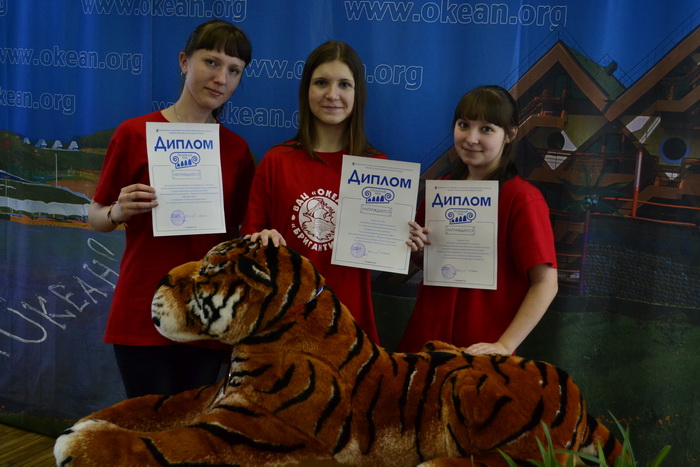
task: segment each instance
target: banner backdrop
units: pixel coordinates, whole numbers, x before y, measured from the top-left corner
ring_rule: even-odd
[[[700,463],[697,382],[700,375],[700,286],[700,140],[698,133],[700,11],[695,0],[523,1],[231,0],[0,0],[0,417],[23,415],[68,422],[124,398],[111,347],[101,342],[123,247],[123,230],[104,235],[89,229],[85,219],[111,133],[122,120],[170,106],[180,94],[178,54],[192,28],[210,18],[228,19],[244,29],[253,43],[253,58],[241,83],[219,120],[247,140],[259,160],[270,146],[294,135],[297,125],[297,90],[305,58],[318,45],[332,38],[350,43],[363,59],[369,91],[365,123],[372,143],[393,159],[422,163],[425,179],[441,174],[455,156],[450,152],[452,111],[459,97],[477,84],[499,84],[511,90],[522,110],[517,161],[524,175],[542,190],[550,205],[560,261],[560,293],[545,318],[519,352],[528,357],[548,360],[568,370],[591,399],[591,411],[609,422],[613,415],[630,427],[633,444],[644,460],[671,443],[670,466]],[[397,299],[376,311],[389,348],[406,320],[396,303],[410,303],[421,273],[414,271],[405,277],[377,276],[375,292]]]

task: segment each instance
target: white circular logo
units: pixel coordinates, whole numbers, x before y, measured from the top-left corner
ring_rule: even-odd
[[[294,230],[299,229],[308,240],[320,245],[332,243],[334,239],[335,227],[335,219],[338,206],[336,200],[338,196],[325,190],[317,190],[309,196],[303,195],[296,203],[299,209],[295,209],[297,214],[292,216],[292,226]]]

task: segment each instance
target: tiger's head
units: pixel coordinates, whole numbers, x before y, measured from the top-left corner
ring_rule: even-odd
[[[217,340],[229,344],[235,344],[250,336],[266,331],[285,320],[288,315],[297,311],[316,296],[325,281],[309,260],[285,247],[265,247],[242,238],[221,243],[210,250],[202,260],[184,264],[173,269],[163,278],[156,291],[152,303],[152,319],[159,332],[170,339],[182,342],[205,339]]]

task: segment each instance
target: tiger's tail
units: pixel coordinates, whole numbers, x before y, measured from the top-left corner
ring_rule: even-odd
[[[615,465],[615,459],[622,455],[622,445],[610,431],[606,426],[599,422],[596,418],[587,413],[587,428],[579,449],[580,452],[594,456],[598,456],[598,446],[602,446],[602,452],[605,457],[607,465],[611,466]],[[584,463],[591,465],[599,465],[597,464],[591,464],[582,459]]]

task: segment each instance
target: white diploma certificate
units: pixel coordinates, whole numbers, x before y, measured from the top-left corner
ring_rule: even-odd
[[[331,262],[335,264],[395,273],[408,273],[410,258],[410,249],[406,244],[410,228],[408,222],[414,219],[417,197],[420,172],[420,164],[408,162],[344,155],[339,196],[339,204],[335,236]]]
[[[431,180],[426,182],[426,225],[430,230],[429,237],[431,244],[424,249],[424,285],[487,289],[496,289],[497,285],[498,188],[498,181]]]
[[[158,205],[152,212],[153,236],[165,236],[222,233],[226,231],[223,201],[223,193],[218,124],[188,124],[149,122],[146,124],[150,181],[156,192]]]

